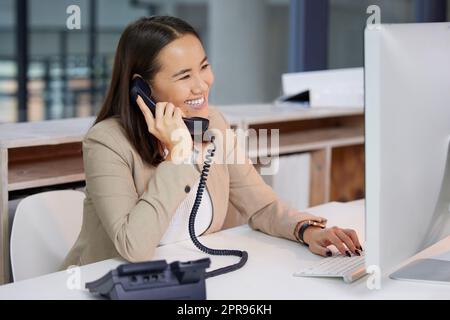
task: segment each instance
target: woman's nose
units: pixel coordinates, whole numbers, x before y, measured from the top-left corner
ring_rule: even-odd
[[[207,91],[208,87],[209,87],[206,81],[205,82],[202,78],[198,77],[192,89],[193,93],[195,94],[199,94],[204,92]]]

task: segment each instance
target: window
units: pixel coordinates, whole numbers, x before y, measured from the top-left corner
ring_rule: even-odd
[[[16,111],[17,99],[15,94],[17,85],[16,80],[16,72],[14,40],[15,38],[15,31],[14,0],[0,0],[0,71],[0,123],[5,122],[14,122],[17,116]]]

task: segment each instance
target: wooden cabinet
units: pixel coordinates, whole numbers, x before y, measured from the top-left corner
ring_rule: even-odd
[[[317,205],[331,201],[350,201],[364,198],[364,108],[310,108],[276,107],[269,104],[264,105],[243,105],[221,106],[220,110],[234,123],[238,123],[238,127],[245,129],[253,129],[257,132],[261,129],[279,129],[279,156],[303,152],[309,152],[311,156],[310,175],[310,197],[309,206]],[[257,150],[249,150],[249,156],[253,159],[257,158]]]

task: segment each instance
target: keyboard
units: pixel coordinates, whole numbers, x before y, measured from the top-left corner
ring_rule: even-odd
[[[350,283],[366,275],[364,255],[364,251],[360,256],[355,255],[351,257],[339,254],[332,257],[324,258],[316,263],[295,273],[294,276],[305,277],[325,277],[342,278],[346,283]]]

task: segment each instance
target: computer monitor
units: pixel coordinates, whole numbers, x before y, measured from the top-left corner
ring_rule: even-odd
[[[365,145],[366,166],[365,170],[366,192],[366,266],[376,265],[380,268],[382,274],[390,274],[401,262],[446,236],[450,235],[450,156],[449,152],[450,134],[450,23],[422,23],[418,24],[399,24],[373,25],[365,30]]]

